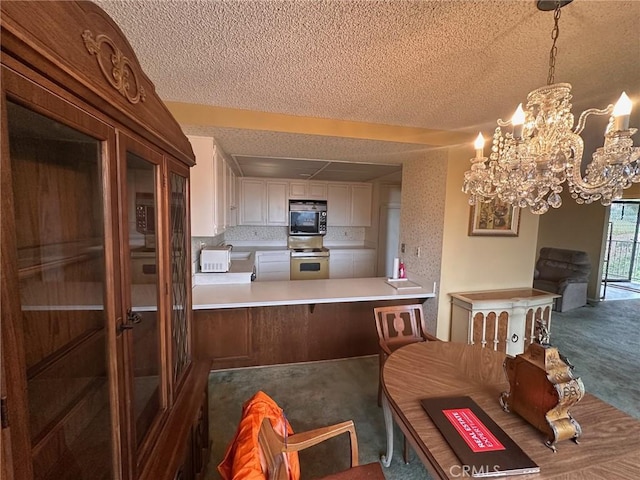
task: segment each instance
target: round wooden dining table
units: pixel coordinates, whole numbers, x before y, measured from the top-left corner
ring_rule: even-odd
[[[422,407],[420,401],[425,398],[451,396],[470,396],[540,467],[540,473],[523,475],[518,478],[609,479],[624,479],[635,480],[640,474],[640,421],[587,393],[581,401],[573,407],[571,414],[581,424],[583,433],[578,444],[566,441],[558,444],[556,453],[544,445],[545,435],[516,414],[503,411],[499,402],[501,393],[510,390],[503,367],[505,354],[475,345],[436,341],[410,344],[395,351],[385,362],[382,373],[383,407],[387,437],[387,449],[381,460],[384,466],[389,466],[393,456],[393,421],[397,424],[424,465],[434,478],[460,478],[463,474],[462,466],[452,449]]]

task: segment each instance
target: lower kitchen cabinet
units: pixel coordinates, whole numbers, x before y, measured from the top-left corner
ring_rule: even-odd
[[[256,261],[256,281],[290,280],[290,250],[283,250],[281,251],[256,251],[255,257]]]
[[[365,249],[367,250],[355,251],[353,254],[353,258],[354,278],[366,278],[375,276],[376,264],[375,250],[371,249]]]
[[[330,251],[329,274],[331,279],[342,278],[353,278],[354,274],[353,263],[353,253],[349,251],[339,251],[332,249]]]
[[[330,278],[367,278],[375,276],[376,262],[375,253],[375,249],[330,249],[330,266],[329,270]]]

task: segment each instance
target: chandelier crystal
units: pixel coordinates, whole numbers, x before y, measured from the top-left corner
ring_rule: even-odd
[[[631,137],[638,129],[628,127],[632,101],[623,93],[615,107],[611,105],[604,109],[591,108],[583,112],[574,128],[574,117],[571,111],[571,84],[554,82],[556,43],[559,33],[560,8],[569,2],[555,2],[553,40],[549,63],[550,67],[547,85],[530,92],[524,110],[521,103],[510,121],[498,119],[489,157],[484,157],[484,140],[480,133],[475,143],[476,156],[471,161],[471,169],[465,172],[462,190],[469,195],[469,204],[474,205],[480,202],[490,202],[495,198],[520,208],[529,208],[533,214],[544,214],[550,207],[559,208],[562,203],[561,194],[565,181],[572,196],[578,204],[589,203],[599,200],[605,206],[622,197],[622,190],[640,181],[640,147],[634,147]],[[596,150],[583,176],[581,169],[584,143],[580,135],[590,115],[610,115],[604,138],[604,145]]]

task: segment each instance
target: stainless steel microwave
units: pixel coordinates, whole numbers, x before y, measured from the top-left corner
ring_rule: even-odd
[[[325,235],[327,227],[327,201],[319,200],[289,200],[289,236]]]

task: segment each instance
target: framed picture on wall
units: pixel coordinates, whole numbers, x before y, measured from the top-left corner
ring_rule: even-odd
[[[519,232],[519,208],[503,202],[495,197],[491,202],[485,203],[480,203],[471,207],[469,226],[469,236],[518,236]]]

